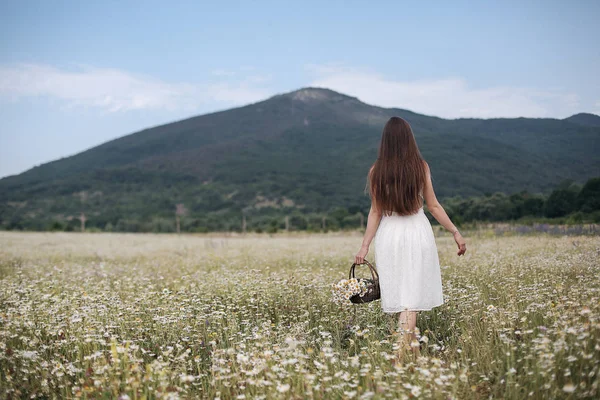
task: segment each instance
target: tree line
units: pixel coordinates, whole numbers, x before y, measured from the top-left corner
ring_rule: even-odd
[[[134,214],[122,215],[114,215],[109,219],[100,217],[91,212],[81,212],[68,219],[54,219],[44,223],[23,221],[17,224],[4,221],[1,226],[4,230],[26,230],[132,232],[258,232],[274,233],[280,231],[298,231],[319,232],[364,229],[366,225],[370,204],[367,200],[362,206],[334,207],[325,212],[304,212],[300,209],[292,207],[268,207],[258,210],[248,207],[242,209],[233,207],[209,213],[194,213],[189,211],[184,203],[162,204],[173,209],[170,217],[166,212],[148,217]],[[600,223],[600,177],[590,179],[583,185],[568,181],[564,181],[548,194],[535,194],[525,191],[509,194],[499,192],[486,194],[482,196],[464,198],[457,196],[444,199],[440,201],[450,217],[457,226],[475,222],[495,222],[512,221],[522,223],[542,222],[563,224]],[[433,224],[437,223],[430,214],[426,214]]]

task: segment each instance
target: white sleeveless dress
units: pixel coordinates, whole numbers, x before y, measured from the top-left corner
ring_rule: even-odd
[[[421,206],[416,214],[405,216],[401,216],[394,212],[391,216],[383,215],[374,239],[375,243],[375,265],[380,278],[381,300],[383,313],[396,313],[402,311],[420,311],[429,310],[444,303],[438,254],[432,227]]]

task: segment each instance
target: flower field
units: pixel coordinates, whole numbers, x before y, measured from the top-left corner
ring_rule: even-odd
[[[337,399],[422,398],[445,399],[572,399],[600,397],[600,238],[587,236],[555,237],[544,235],[503,236],[466,234],[468,253],[459,258],[451,237],[438,237],[445,305],[419,314],[421,358],[397,367],[392,364],[395,340],[393,318],[381,312],[379,301],[351,307],[332,301],[331,284],[345,277],[363,237],[356,233],[232,237],[129,234],[26,233],[0,232],[0,398],[78,398]],[[373,261],[373,243],[366,259]],[[356,268],[367,277],[368,269]]]

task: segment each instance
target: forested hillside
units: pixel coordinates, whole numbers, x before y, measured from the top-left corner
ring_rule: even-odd
[[[566,119],[465,119],[449,120],[417,114],[404,110],[375,107],[348,96],[325,89],[306,88],[242,107],[192,118],[140,131],[106,143],[72,156],[41,165],[21,174],[0,180],[0,226],[6,229],[44,229],[76,225],[83,211],[87,226],[102,229],[166,231],[174,229],[173,222],[177,204],[184,230],[239,229],[242,214],[262,228],[270,217],[279,215],[304,216],[307,225],[315,225],[322,217],[336,212],[351,215],[368,211],[370,200],[364,192],[367,171],[375,159],[383,125],[391,115],[401,116],[410,122],[421,150],[430,165],[438,198],[448,202],[451,198],[488,197],[495,193],[515,194],[523,191],[545,197],[562,182],[571,181],[581,186],[591,177],[600,176],[600,127],[595,124],[600,117],[590,114],[579,114]]]

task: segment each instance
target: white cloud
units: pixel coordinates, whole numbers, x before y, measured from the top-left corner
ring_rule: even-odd
[[[203,105],[216,106],[227,106],[244,104],[263,99],[273,92],[263,86],[269,79],[255,74],[249,77],[238,77],[231,79],[232,75],[218,71],[212,74],[218,76],[208,83],[173,83],[116,69],[89,67],[82,67],[75,70],[66,70],[47,65],[25,64],[0,66],[0,96],[14,100],[30,97],[47,97],[64,101],[70,106],[91,106],[107,110],[111,112],[144,109],[194,110]]]
[[[242,66],[234,70],[215,70],[209,73],[205,82],[170,82],[117,69],[84,66],[73,69],[58,68],[53,66],[34,64],[18,64],[14,65],[0,65],[0,99],[16,100],[40,97],[59,101],[60,105],[70,107],[92,107],[111,112],[145,109],[186,111],[190,112],[212,110],[246,104],[265,99],[276,92],[269,87],[273,79],[270,75],[262,75],[252,67]],[[559,89],[541,90],[531,88],[499,86],[474,89],[463,77],[451,77],[443,79],[410,81],[394,80],[372,71],[333,64],[306,66],[312,78],[311,86],[325,87],[347,94],[355,96],[368,103],[388,107],[403,108],[420,113],[448,118],[471,117],[567,117],[581,110],[579,96]]]
[[[415,112],[447,118],[474,117],[484,118],[501,117],[540,117],[563,118],[578,112],[579,98],[576,94],[555,90],[540,90],[532,88],[499,86],[480,88],[472,88],[465,79],[458,77],[430,80],[404,81],[389,79],[376,72],[339,65],[329,64],[327,65],[308,65],[307,70],[315,76],[310,86],[324,87],[357,97],[364,102],[381,106],[407,109]]]

